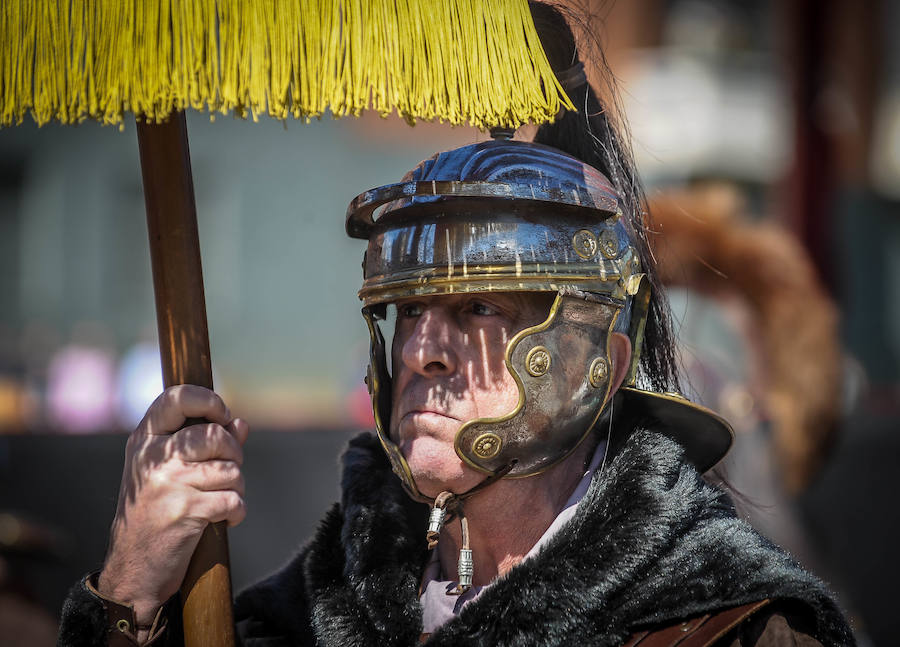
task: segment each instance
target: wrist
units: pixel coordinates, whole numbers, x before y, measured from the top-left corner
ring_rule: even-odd
[[[135,590],[134,586],[120,581],[113,577],[112,578],[105,568],[99,575],[89,579],[89,583],[96,587],[95,592],[101,597],[121,605],[130,607],[133,611],[136,623],[140,626],[150,626],[164,602],[152,595],[148,596],[146,591]]]
[[[149,621],[139,619],[136,609],[129,600],[111,597],[108,592],[103,592],[100,583],[102,576],[95,573],[85,578],[84,585],[88,592],[96,597],[102,604],[107,616],[107,629],[110,646],[129,645],[149,645],[155,642],[165,631],[167,624],[163,611],[164,607],[160,604],[156,606],[152,612],[142,611],[142,616],[149,617]],[[154,605],[150,602],[145,604]]]

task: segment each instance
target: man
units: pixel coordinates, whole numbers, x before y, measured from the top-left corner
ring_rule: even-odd
[[[238,596],[235,611],[238,633],[247,645],[588,645],[657,644],[708,645],[853,644],[849,629],[824,587],[736,517],[727,496],[700,477],[727,452],[731,439],[727,422],[675,395],[637,389],[638,380],[658,388],[674,383],[672,349],[630,169],[579,64],[559,74],[584,112],[537,133],[541,141],[586,122],[605,159],[502,138],[437,155],[421,164],[401,183],[366,192],[351,203],[346,224],[349,235],[368,240],[361,297],[372,341],[368,382],[376,418],[376,433],[353,440],[344,457],[341,501],[324,518],[316,535],[285,569]],[[195,387],[177,387],[160,396],[129,440],[117,513],[104,570],[75,587],[64,609],[60,644],[179,643],[178,604],[173,599],[205,523],[222,520],[238,524],[244,515],[241,447],[249,430],[215,394]],[[190,417],[210,421],[175,431]]]
[[[703,482],[699,474],[720,459],[730,442],[729,427],[712,413],[674,397],[633,388],[650,295],[633,222],[622,214],[614,189],[600,172],[548,146],[500,140],[443,153],[417,167],[404,183],[364,193],[350,206],[348,232],[369,239],[361,297],[373,340],[369,381],[381,448],[366,436],[353,442],[346,455],[342,502],[325,518],[317,536],[288,568],[237,598],[238,632],[251,644],[416,644],[423,636],[431,644],[622,644],[629,636],[689,620],[685,634],[717,621],[717,612],[738,608],[719,628],[731,644],[774,644],[779,631],[808,644],[843,644],[852,639],[823,587],[735,517],[725,494]],[[176,592],[205,523],[243,519],[241,447],[249,432],[214,393],[187,385],[165,391],[129,440],[119,503],[106,564],[96,581],[86,581],[70,600],[62,630],[63,644],[80,644],[72,623],[94,603],[96,631],[106,629],[117,603],[133,608],[137,642],[177,640],[177,606],[165,603]],[[427,553],[424,511],[413,499],[433,506],[429,537],[437,550]],[[379,328],[395,309],[390,352]],[[190,417],[210,422],[176,431]]]

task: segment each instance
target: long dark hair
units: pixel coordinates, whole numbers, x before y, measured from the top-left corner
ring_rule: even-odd
[[[642,378],[656,391],[680,391],[675,356],[675,346],[668,303],[656,270],[656,262],[648,241],[649,213],[645,197],[637,176],[624,119],[619,104],[615,80],[599,44],[591,51],[591,63],[598,71],[603,85],[605,103],[601,102],[595,89],[586,81],[576,87],[569,86],[566,91],[578,111],[566,111],[552,123],[541,125],[534,138],[535,142],[559,149],[602,171],[615,185],[619,193],[623,212],[632,222],[636,236],[634,243],[652,288],[640,365]],[[580,62],[573,31],[558,7],[531,1],[530,8],[543,46],[554,71],[561,77]],[[584,18],[570,11],[572,20],[583,22]]]

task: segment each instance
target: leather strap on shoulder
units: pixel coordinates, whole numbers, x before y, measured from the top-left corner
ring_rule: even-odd
[[[723,610],[716,613],[694,617],[681,622],[656,629],[637,632],[630,636],[622,647],[709,647],[726,634],[768,604],[771,600],[762,600]]]

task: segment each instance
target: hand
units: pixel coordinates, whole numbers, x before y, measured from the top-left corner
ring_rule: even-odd
[[[107,558],[98,583],[99,592],[117,601],[133,605],[138,624],[149,624],[162,604],[179,589],[192,554],[207,524],[225,520],[233,527],[245,518],[244,483],[240,468],[243,460],[242,446],[249,433],[247,423],[232,416],[221,398],[212,391],[198,386],[183,385],[170,388],[157,398],[127,442],[122,480]],[[179,429],[188,418],[201,418],[209,421]]]

